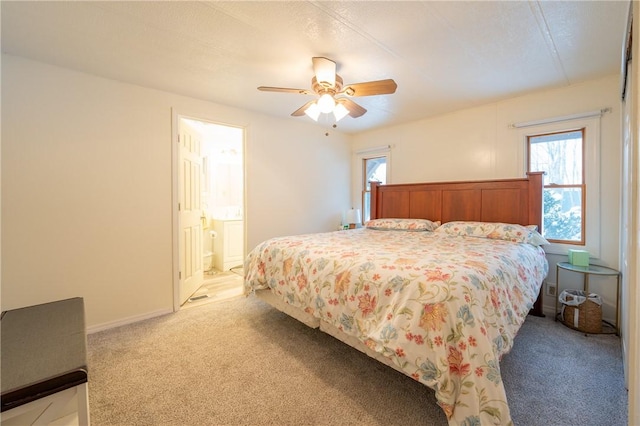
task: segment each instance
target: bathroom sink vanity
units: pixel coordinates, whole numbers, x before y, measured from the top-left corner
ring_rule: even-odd
[[[244,223],[242,219],[213,219],[213,229],[216,233],[216,237],[214,241],[214,265],[217,270],[225,272],[234,267],[242,265],[244,260]]]

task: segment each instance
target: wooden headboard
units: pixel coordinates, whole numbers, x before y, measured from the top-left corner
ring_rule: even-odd
[[[476,221],[512,223],[526,225],[536,225],[542,230],[542,210],[543,172],[527,172],[527,178],[473,181],[399,184],[380,185],[376,182],[371,182],[371,219],[382,218],[421,218],[444,223],[452,221]]]
[[[527,172],[527,178],[493,180],[380,185],[376,182],[371,182],[371,219],[382,218],[418,218],[445,223],[452,221],[474,221],[511,223],[525,225],[536,225],[542,230],[542,214],[543,172]],[[542,316],[543,297],[542,289],[530,313],[537,316]]]

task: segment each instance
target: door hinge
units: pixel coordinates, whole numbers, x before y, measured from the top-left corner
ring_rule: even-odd
[[[178,211],[181,211],[181,203],[178,203]]]
[[[181,280],[181,271],[179,271],[179,280]]]

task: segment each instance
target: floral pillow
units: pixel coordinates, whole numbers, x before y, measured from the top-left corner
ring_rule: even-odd
[[[489,222],[475,222],[455,221],[446,223],[438,228],[437,232],[458,236],[465,236],[505,240],[520,243],[527,243],[538,246],[550,243],[530,226],[524,226],[516,224],[497,223]]]
[[[435,222],[425,219],[414,219],[392,218],[385,218],[383,219],[377,219],[371,220],[365,223],[366,228],[378,230],[389,230],[412,231],[432,231],[441,225],[439,221]]]

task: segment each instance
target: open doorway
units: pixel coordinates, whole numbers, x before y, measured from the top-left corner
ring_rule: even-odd
[[[241,294],[242,290],[244,247],[244,130],[238,127],[223,125],[192,118],[177,117],[177,163],[175,180],[178,203],[176,248],[178,273],[174,307],[188,307]]]

